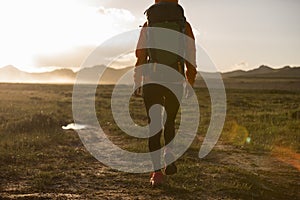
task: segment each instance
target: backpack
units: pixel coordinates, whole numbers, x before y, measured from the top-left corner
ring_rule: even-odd
[[[156,43],[163,43],[166,45],[172,46],[172,49],[176,49],[176,51],[180,52],[184,55],[185,44],[183,35],[185,33],[186,19],[184,15],[184,10],[180,5],[176,3],[165,2],[161,2],[151,6],[145,13],[147,17],[147,21],[148,27],[165,28],[171,30],[176,31],[183,34],[171,34],[171,36],[164,34],[155,34],[156,31],[151,30],[147,31],[147,42],[151,43],[150,47],[151,46]],[[177,82],[181,79],[184,79],[184,59],[180,56],[174,53],[165,50],[150,48],[147,49],[148,57],[148,63],[153,63],[148,68],[146,73],[152,79],[160,81],[164,81],[168,82],[173,81]],[[182,76],[180,77],[170,77],[170,73],[167,71],[162,69],[161,65],[165,65],[174,69],[178,71]]]

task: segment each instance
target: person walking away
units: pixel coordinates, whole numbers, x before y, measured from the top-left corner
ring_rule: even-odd
[[[162,184],[164,175],[171,175],[177,173],[177,167],[175,163],[169,163],[174,157],[172,151],[172,141],[175,136],[175,121],[180,105],[180,101],[184,94],[184,85],[186,80],[192,86],[194,85],[197,72],[196,69],[196,52],[194,35],[190,24],[186,21],[183,8],[178,4],[178,0],[155,0],[155,4],[146,10],[147,22],[143,25],[138,42],[136,52],[137,61],[135,66],[134,75],[135,88],[137,88],[134,92],[135,96],[143,95],[144,103],[146,108],[150,132],[151,134],[155,128],[151,127],[149,109],[154,105],[161,105],[164,109],[166,113],[166,119],[162,129],[149,138],[148,143],[149,151],[153,152],[157,151],[159,153],[152,153],[151,158],[154,170],[150,178],[150,182],[152,186],[158,185]],[[152,27],[165,28],[177,31],[186,35],[191,38],[193,42],[171,41],[179,44],[181,49],[185,49],[185,53],[193,63],[188,62],[179,56],[167,51],[156,49],[144,48],[149,40],[149,31],[147,34],[147,27]],[[162,67],[160,64],[170,67],[176,70],[182,75],[180,79],[176,78],[170,77],[158,68]],[[164,146],[169,145],[171,148],[164,148],[163,158],[165,162],[164,168],[162,173],[161,166],[161,155],[160,151],[162,147],[160,141],[162,133],[164,137]],[[168,82],[169,86],[179,91],[179,100],[171,90],[159,84],[152,83],[157,79],[158,83],[163,81]],[[161,111],[157,114],[151,117],[156,119],[162,121]],[[146,68],[138,68],[144,64],[148,64]],[[147,84],[150,79],[151,83]],[[144,84],[141,88],[142,83]]]

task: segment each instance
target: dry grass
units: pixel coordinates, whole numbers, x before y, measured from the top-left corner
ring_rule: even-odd
[[[228,112],[224,129],[219,143],[211,154],[204,159],[200,160],[198,154],[202,139],[206,132],[210,116],[210,99],[206,89],[197,89],[201,112],[201,120],[198,132],[199,136],[188,151],[178,161],[179,173],[167,179],[166,183],[162,187],[152,188],[148,186],[149,174],[131,174],[114,171],[100,163],[87,152],[75,131],[63,131],[60,127],[72,122],[72,86],[46,85],[0,84],[0,137],[0,197],[8,199],[131,199],[158,199],[162,198],[167,199],[299,199],[299,170],[296,159],[299,163],[300,137],[299,129],[300,95],[298,91],[285,91],[267,90],[261,91],[232,89],[227,91],[228,101]],[[96,105],[97,115],[101,124],[115,143],[130,151],[141,152],[147,151],[147,141],[126,136],[116,125],[110,111],[110,102],[111,86],[103,86],[98,88]],[[143,103],[141,99],[132,98],[130,104],[131,115],[136,123],[145,124],[145,112],[139,110]]]

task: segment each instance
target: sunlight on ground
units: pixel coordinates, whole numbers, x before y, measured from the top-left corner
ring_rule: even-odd
[[[289,148],[283,147],[275,147],[273,151],[272,150],[272,155],[277,159],[280,161],[293,166],[294,167],[299,171],[300,171],[300,154],[296,152]]]
[[[85,127],[87,126],[78,124],[72,123],[70,124],[69,124],[66,126],[62,126],[62,129],[65,130],[72,130],[70,129],[77,130],[81,130],[87,128]]]

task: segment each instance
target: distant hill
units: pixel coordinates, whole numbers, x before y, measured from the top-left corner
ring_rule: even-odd
[[[296,79],[300,78],[300,67],[292,67],[288,66],[278,69],[274,69],[270,67],[263,65],[259,67],[259,68],[247,71],[240,70],[224,73],[222,74],[223,78],[298,78]]]
[[[71,84],[75,82],[78,72],[74,72],[69,69],[63,69],[55,70],[50,72],[38,73],[32,73],[24,72],[18,69],[13,66],[9,65],[0,69],[0,82],[9,82],[32,83],[69,83]],[[300,67],[293,67],[287,66],[280,69],[274,69],[264,65],[259,67],[259,68],[247,71],[238,70],[221,74],[224,79],[241,78],[293,78],[300,79]],[[115,84],[126,72],[130,71],[129,76],[125,78],[124,83],[127,84],[131,84],[132,82],[133,73],[132,71],[133,67],[129,67],[120,69],[108,68],[102,65],[98,65],[90,68],[84,68],[80,70],[80,83],[91,84],[94,76],[94,80],[98,79],[100,73],[104,72],[102,77],[99,83],[106,84]],[[210,73],[202,72],[201,74],[209,78],[215,78],[216,73]],[[201,76],[198,76],[198,79],[201,80]]]
[[[10,65],[2,68],[0,68],[0,82],[10,82],[31,83],[59,83],[72,82],[75,78],[76,74],[71,70],[67,69],[63,69],[55,70],[51,72],[37,73],[32,73],[24,72]]]
[[[74,83],[76,79],[78,72],[74,72],[69,69],[60,69],[49,72],[39,73],[32,73],[24,72],[18,69],[13,66],[9,65],[0,69],[0,82],[9,82],[32,83]],[[89,84],[94,82],[91,81],[93,77],[100,78],[99,75],[103,70],[105,70],[101,79],[100,83],[105,84],[114,84],[128,71],[132,69],[132,67],[125,68],[119,69],[108,68],[102,65],[96,66],[89,68],[84,68],[79,71],[82,78],[80,79],[81,83]],[[126,84],[130,83],[129,79],[125,80]]]
[[[258,68],[248,71],[238,70],[221,74],[222,78],[223,76],[223,82],[226,89],[246,89],[253,90],[251,89],[258,90],[258,89],[265,90],[275,90],[296,91],[300,91],[300,67],[291,67],[287,66],[279,69],[273,69],[267,66],[262,65]],[[214,73],[204,73],[200,73],[207,78],[212,80],[210,87],[214,88],[213,81],[215,78],[219,77],[220,74]],[[199,73],[195,85],[196,87],[205,88],[207,87],[206,83],[203,79]]]
[[[83,83],[89,84],[90,83],[94,83],[94,82],[90,80],[94,80],[100,78],[99,75],[101,71],[101,73],[103,72],[100,82],[100,83],[105,84],[115,84],[124,74],[134,68],[132,67],[128,67],[120,69],[108,68],[102,65],[98,65],[100,66],[96,66],[89,68],[85,68],[79,71],[80,75],[80,82]],[[131,80],[127,78],[125,81],[125,84],[131,84],[132,82]],[[131,73],[131,77],[133,77],[133,73]]]

